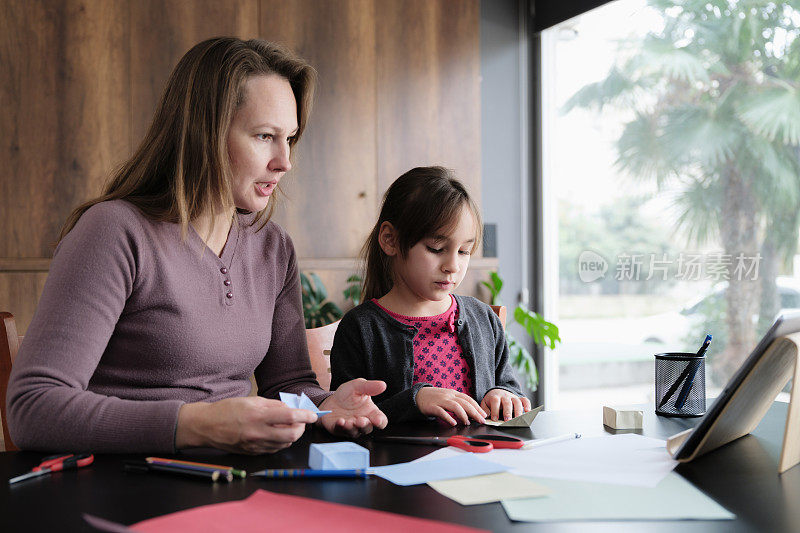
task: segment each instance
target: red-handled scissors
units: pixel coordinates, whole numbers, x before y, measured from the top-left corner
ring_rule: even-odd
[[[460,435],[448,437],[419,437],[397,436],[375,436],[374,440],[393,442],[399,442],[417,444],[426,444],[444,446],[453,446],[471,452],[484,453],[496,449],[506,448],[511,449],[520,449],[524,444],[524,440],[514,437],[497,435],[481,434],[479,435],[464,436]]]
[[[78,468],[90,465],[94,459],[92,454],[62,454],[45,457],[40,464],[32,469],[29,473],[13,478],[9,480],[9,485],[28,479],[49,474],[52,472]]]

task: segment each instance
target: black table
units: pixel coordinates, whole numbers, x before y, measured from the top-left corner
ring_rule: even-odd
[[[737,516],[736,521],[519,523],[510,522],[499,503],[462,506],[444,497],[426,485],[399,487],[375,476],[365,480],[267,480],[256,478],[215,484],[202,480],[162,475],[124,473],[121,466],[126,459],[143,459],[144,455],[98,455],[91,467],[46,476],[11,486],[3,483],[0,507],[0,531],[94,531],[80,518],[83,512],[128,525],[138,521],[202,505],[246,498],[258,488],[273,491],[498,531],[646,531],[675,533],[679,531],[772,532],[800,532],[800,465],[778,477],[777,469],[787,405],[775,402],[755,432],[693,462],[679,465],[676,471]],[[181,454],[181,458],[236,466],[252,472],[266,468],[306,468],[309,445],[313,442],[340,441],[319,428],[312,428],[292,448],[273,455],[249,457],[202,450]],[[601,409],[583,412],[543,412],[538,415],[531,429],[513,429],[502,432],[527,439],[547,437],[575,431],[590,436],[604,433]],[[373,442],[364,437],[357,442],[370,449],[372,466],[409,461],[433,451],[434,447]],[[645,410],[644,435],[663,439],[696,424],[698,419],[673,419],[654,416],[652,406]],[[386,430],[385,434],[408,435],[502,433],[489,427],[446,428],[436,423],[409,426],[399,425]],[[8,479],[37,465],[44,454],[28,452],[8,452],[0,454],[0,478]]]

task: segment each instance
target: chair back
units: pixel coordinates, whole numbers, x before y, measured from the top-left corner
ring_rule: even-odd
[[[322,388],[326,390],[330,390],[331,377],[330,358],[330,351],[333,344],[334,336],[340,321],[335,322],[321,327],[306,330],[306,335],[309,354],[311,365],[316,375],[317,380]]]
[[[17,335],[17,331],[15,321],[13,315],[7,312],[0,312],[0,415],[2,423],[2,432],[4,447],[4,451],[14,451],[19,449],[13,444],[8,431],[6,398],[8,383],[13,362],[16,357],[22,337]]]
[[[495,312],[500,320],[504,330],[505,330],[506,326],[507,314],[506,307],[501,305],[491,305],[492,310]]]

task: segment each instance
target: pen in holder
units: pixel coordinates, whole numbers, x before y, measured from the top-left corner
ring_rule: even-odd
[[[655,354],[655,411],[658,415],[678,417],[695,417],[702,416],[706,412],[705,383],[705,356],[686,352],[671,352]]]

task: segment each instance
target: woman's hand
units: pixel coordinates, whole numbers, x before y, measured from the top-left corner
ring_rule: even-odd
[[[481,407],[487,412],[491,412],[491,419],[496,421],[499,420],[501,406],[504,419],[506,421],[523,414],[531,410],[531,403],[527,397],[519,397],[509,391],[503,389],[495,388],[487,392],[481,403]]]
[[[330,414],[322,416],[319,421],[330,433],[356,437],[362,434],[370,433],[374,427],[381,429],[387,425],[388,421],[387,417],[373,402],[371,397],[382,393],[386,388],[386,384],[382,381],[369,381],[362,378],[358,378],[344,383],[318,406],[320,410],[333,410]]]
[[[469,425],[470,418],[484,424],[486,414],[474,399],[468,395],[451,389],[432,387],[427,386],[420,389],[417,393],[415,399],[418,408],[425,415],[438,417],[454,426],[458,423],[451,415],[455,416],[463,425]]]
[[[252,454],[272,453],[288,447],[302,435],[305,429],[305,424],[315,422],[317,418],[316,414],[308,410],[290,408],[280,401],[256,396],[252,397],[229,398],[212,403],[201,402],[185,404],[180,408],[176,436],[176,448],[203,447],[212,447],[235,453]]]

